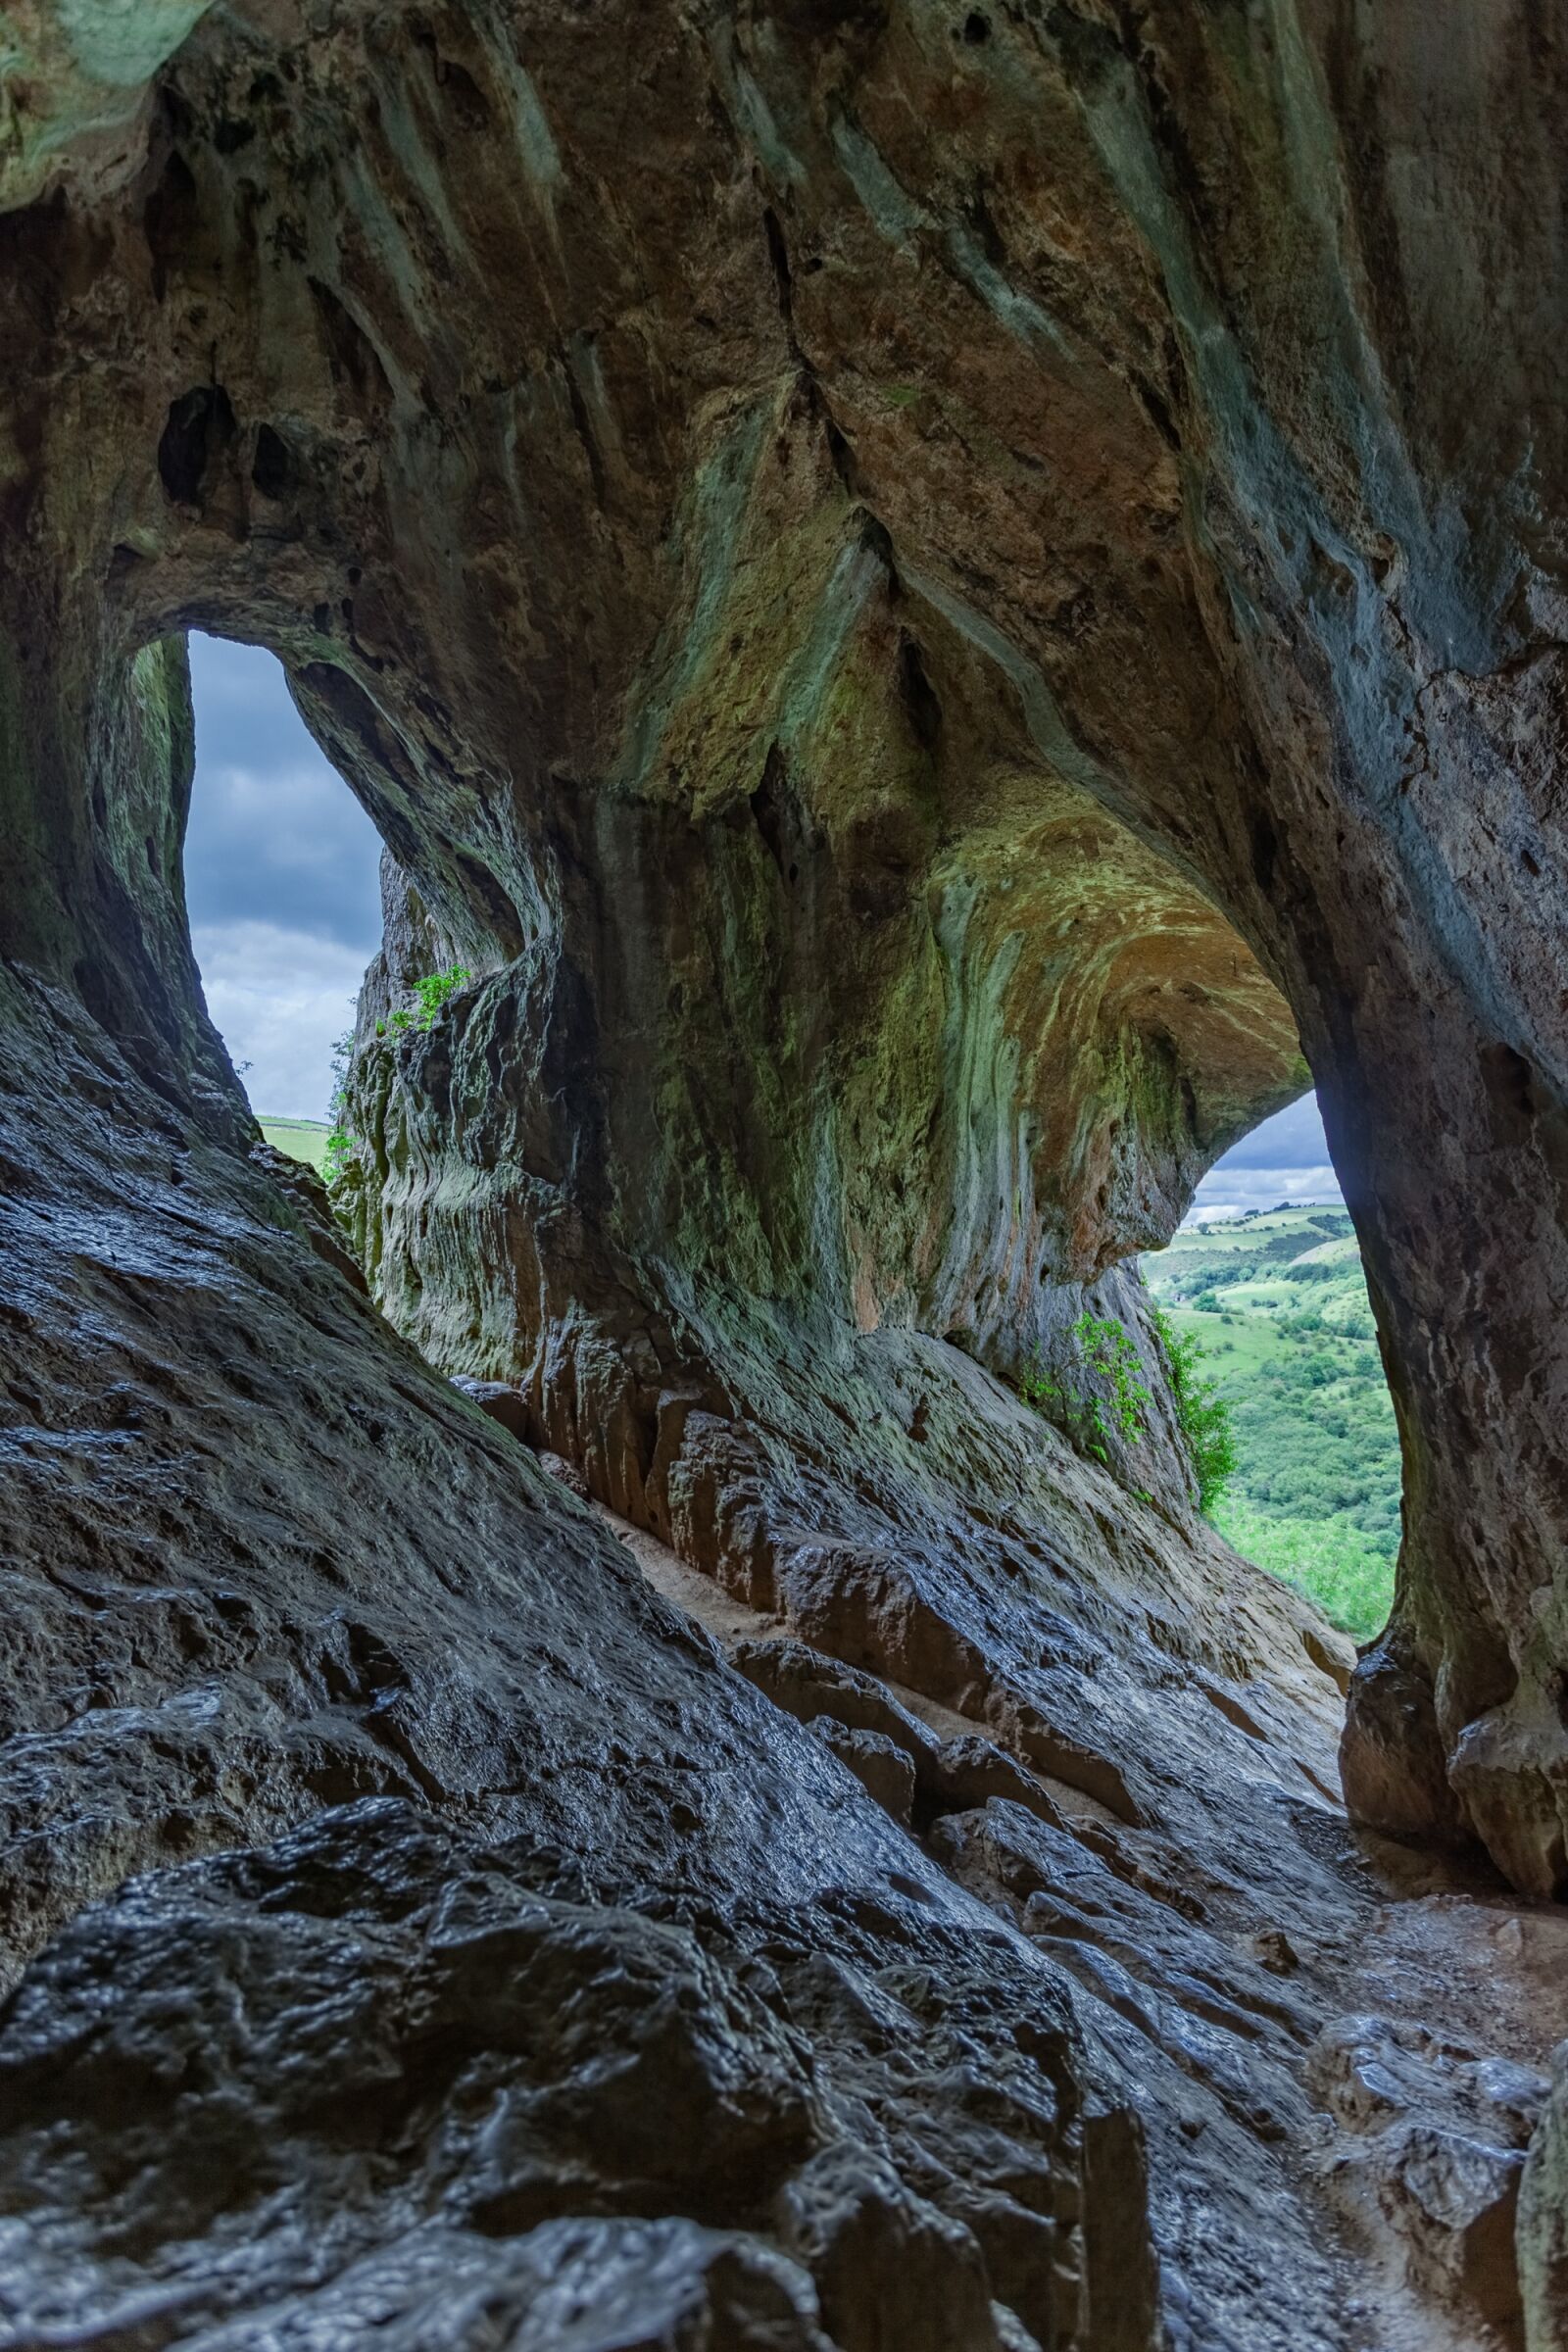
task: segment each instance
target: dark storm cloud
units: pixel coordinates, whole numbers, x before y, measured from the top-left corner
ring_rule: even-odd
[[[251,921],[271,924],[336,944],[368,961],[379,942],[378,840],[372,825],[309,736],[290,699],[280,665],[264,651],[192,634],[190,653],[196,718],[197,773],[184,859],[192,923],[206,927]]]

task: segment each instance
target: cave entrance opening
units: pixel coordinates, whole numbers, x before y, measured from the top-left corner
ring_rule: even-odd
[[[1144,1279],[1180,1338],[1195,1340],[1229,1410],[1237,1463],[1211,1519],[1236,1549],[1307,1593],[1343,1631],[1363,1642],[1380,1632],[1390,1613],[1401,1525],[1401,1461],[1396,1422],[1383,1368],[1357,1240],[1333,1168],[1314,1096],[1309,1095],[1262,1122],[1201,1180],[1192,1208],[1169,1248],[1143,1260]]]
[[[197,763],[184,853],[185,906],[209,1009],[270,1142],[319,1167],[330,1129],[334,1054],[352,1022],[361,980],[381,940],[380,837],[343,779],[320,751],[295,708],[281,662],[264,648],[192,632],[188,641]]]

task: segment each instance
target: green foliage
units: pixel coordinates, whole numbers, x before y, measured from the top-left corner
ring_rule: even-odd
[[[398,1033],[412,1028],[428,1033],[448,1001],[472,975],[466,967],[455,966],[446,971],[422,976],[413,984],[417,1002],[416,1009],[399,1009],[391,1014],[386,1024],[377,1024],[377,1035],[384,1035],[386,1027]]]
[[[1209,1516],[1223,1497],[1236,1471],[1237,1457],[1230,1406],[1216,1379],[1202,1370],[1209,1356],[1196,1332],[1179,1332],[1164,1308],[1154,1305],[1152,1319],[1166,1356],[1178,1421],[1196,1480],[1201,1512]]]
[[[1083,1386],[1055,1381],[1048,1375],[1036,1350],[1019,1383],[1019,1395],[1049,1418],[1058,1421],[1078,1449],[1107,1464],[1111,1438],[1116,1435],[1128,1446],[1138,1445],[1144,1433],[1144,1411],[1151,1400],[1136,1347],[1119,1318],[1096,1316],[1085,1310],[1070,1329],[1086,1375],[1092,1376]]]
[[[328,1108],[330,1130],[322,1152],[321,1168],[324,1179],[329,1187],[339,1180],[356,1155],[357,1141],[345,1126],[348,1073],[354,1048],[354,1032],[349,1029],[332,1042],[330,1067],[332,1083]]]
[[[1349,1220],[1340,1209],[1281,1209],[1180,1233],[1166,1250],[1143,1260],[1145,1278],[1177,1340],[1198,1333],[1224,1337],[1207,1346],[1217,1395],[1229,1407],[1236,1465],[1210,1515],[1227,1540],[1266,1568],[1310,1594],[1335,1624],[1364,1640],[1388,1618],[1399,1537],[1400,1465],[1396,1431]],[[1307,1254],[1321,1272],[1302,1282],[1299,1261]],[[1209,1301],[1225,1309],[1224,1325],[1212,1311],[1198,1321]]]
[[[1232,1264],[1218,1264],[1206,1270],[1206,1286],[1213,1292],[1235,1284],[1256,1280],[1258,1267],[1245,1258],[1239,1258]]]
[[[1348,1511],[1316,1521],[1277,1517],[1258,1509],[1237,1496],[1218,1506],[1213,1518],[1220,1533],[1238,1550],[1313,1599],[1335,1626],[1361,1642],[1373,1638],[1387,1621],[1392,1599],[1392,1560]]]

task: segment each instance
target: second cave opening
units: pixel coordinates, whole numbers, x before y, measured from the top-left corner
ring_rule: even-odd
[[[1387,1617],[1399,1534],[1399,1449],[1354,1237],[1331,1164],[1314,1098],[1308,1096],[1263,1122],[1202,1178],[1193,1207],[1170,1248],[1142,1259],[1145,1281],[1179,1334],[1196,1339],[1233,1419],[1238,1464],[1213,1521],[1237,1549],[1308,1593],[1345,1632],[1368,1640]],[[189,644],[198,762],[184,865],[192,935],[211,1009],[270,1141],[318,1166],[329,1130],[333,1047],[352,1023],[360,981],[380,941],[380,841],[371,822],[304,726],[276,657],[261,648],[192,632]]]
[[[188,643],[196,742],[196,769],[184,857],[186,903],[207,1004],[260,1121],[279,1147],[318,1162],[327,1130],[334,1044],[351,1027],[362,978],[381,940],[380,838],[346,784],[314,741],[293,704],[282,665],[270,651],[192,631]]]

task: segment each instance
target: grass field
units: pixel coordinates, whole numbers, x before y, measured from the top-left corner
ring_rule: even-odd
[[[1228,1494],[1214,1510],[1214,1523],[1236,1547],[1315,1599],[1332,1621],[1362,1640],[1379,1629],[1388,1614],[1399,1533],[1399,1459],[1396,1431],[1350,1220],[1341,1208],[1280,1208],[1183,1230],[1166,1250],[1142,1260],[1144,1280],[1180,1331],[1197,1333],[1231,1410],[1239,1465]]]
[[[320,1172],[323,1167],[325,1148],[330,1129],[325,1122],[301,1119],[287,1119],[259,1116],[259,1123],[267,1140],[279,1152],[309,1164]]]

